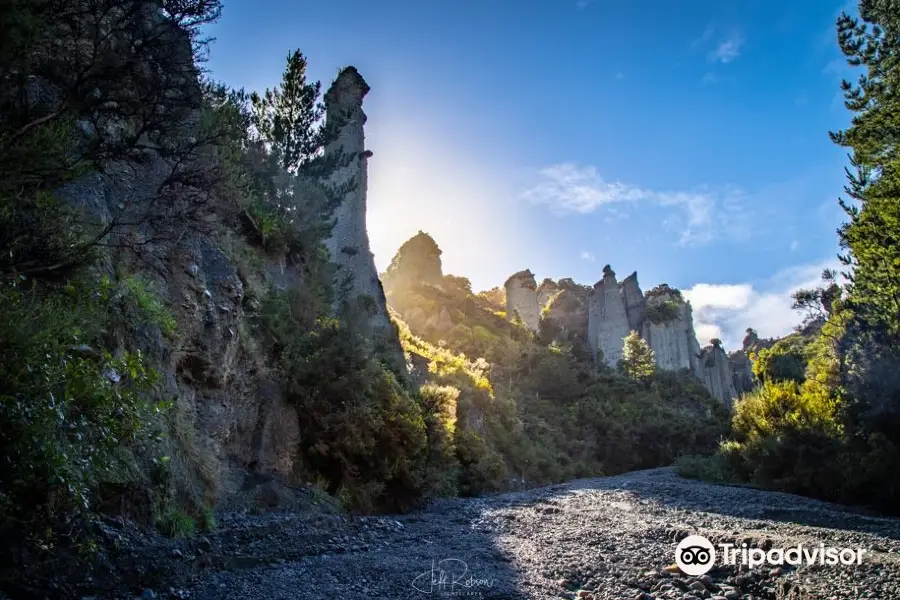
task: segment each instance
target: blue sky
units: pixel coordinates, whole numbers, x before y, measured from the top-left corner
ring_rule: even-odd
[[[590,285],[608,263],[621,278],[636,270],[645,290],[664,281],[685,291],[693,303],[701,343],[716,334],[733,347],[750,325],[765,335],[785,334],[800,318],[790,310],[790,291],[814,282],[823,267],[835,264],[845,154],[826,134],[849,123],[837,84],[851,73],[837,50],[834,20],[846,3],[826,0],[700,0],[691,2],[583,0],[328,0],[225,0],[223,18],[208,30],[216,39],[207,65],[215,79],[253,91],[277,85],[288,51],[298,48],[308,57],[311,76],[328,85],[342,66],[355,65],[373,88],[365,101],[370,165],[368,226],[375,261],[382,270],[400,244],[421,229],[432,234],[444,251],[444,271],[469,277],[477,290],[501,284],[509,274],[529,267],[539,279],[569,277]]]

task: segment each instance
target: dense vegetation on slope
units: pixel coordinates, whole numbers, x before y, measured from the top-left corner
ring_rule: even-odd
[[[360,328],[369,307],[347,304],[323,243],[330,231],[333,211],[350,187],[323,183],[348,157],[323,151],[341,126],[339,117],[323,123],[319,84],[306,81],[304,56],[292,52],[280,87],[259,95],[202,81],[195,63],[203,46],[197,28],[217,18],[220,4],[214,0],[61,2],[55,0],[15,1],[0,8],[5,34],[0,41],[0,74],[8,84],[0,94],[0,411],[0,531],[25,544],[0,546],[0,584],[39,576],[36,564],[52,565],[53,576],[62,574],[61,555],[84,556],[95,548],[98,515],[120,513],[178,537],[209,525],[218,494],[217,451],[195,421],[196,390],[256,391],[251,378],[270,378],[296,413],[299,447],[281,449],[294,457],[292,478],[311,481],[339,497],[348,508],[368,512],[411,508],[439,487],[449,418],[443,389],[411,387],[405,372]],[[197,279],[200,268],[180,258],[199,247],[233,295],[216,299]],[[222,329],[232,355],[216,355],[216,330],[225,314],[232,317]],[[104,185],[124,188],[123,200],[110,201]],[[289,274],[287,283],[269,274]],[[215,355],[228,364],[210,364]]]
[[[60,544],[81,551],[93,547],[83,518],[105,507],[135,509],[131,516],[174,523],[179,514],[170,507],[167,464],[158,440],[165,425],[158,415],[172,403],[157,390],[158,375],[147,355],[124,339],[174,339],[176,322],[151,283],[122,261],[118,270],[110,267],[109,256],[120,255],[151,262],[155,245],[206,225],[208,194],[221,179],[221,170],[211,162],[215,132],[205,122],[186,124],[202,107],[194,55],[204,47],[197,30],[218,16],[219,4],[216,0],[159,1],[167,17],[141,3],[111,0],[87,3],[50,0],[12,0],[0,8],[3,32],[0,48],[0,220],[0,454],[0,523],[5,539],[23,542],[14,548],[0,547],[4,580],[7,564],[60,551]],[[173,164],[147,198],[134,193],[128,205],[104,214],[87,197],[82,204],[65,202],[54,192],[98,169],[145,160],[150,152]]]
[[[836,272],[825,272],[820,289],[800,291],[795,297],[797,307],[808,314],[803,332],[786,337],[767,350],[760,351],[755,370],[765,384],[737,404],[733,423],[734,439],[723,444],[718,456],[710,460],[686,462],[684,472],[714,478],[738,478],[774,488],[841,501],[874,505],[893,512],[900,509],[900,333],[900,160],[896,140],[900,132],[900,13],[894,0],[861,0],[858,20],[844,14],[837,21],[838,42],[850,65],[862,68],[858,83],[843,82],[846,105],[854,114],[850,128],[831,135],[834,142],[850,150],[852,170],[848,170],[847,199],[840,202],[849,219],[839,230],[847,283],[840,286]]]
[[[396,311],[403,344],[426,386],[441,386],[456,402],[455,426],[452,437],[457,491],[467,494],[544,484],[574,478],[670,464],[676,457],[712,448],[727,431],[727,412],[688,374],[655,372],[651,350],[639,339],[630,341],[620,372],[597,366],[574,344],[545,343],[522,325],[507,320],[490,294],[473,294],[467,279],[441,273],[439,247],[428,235],[420,233],[402,246],[385,277],[389,305]],[[422,284],[424,272],[433,283]]]

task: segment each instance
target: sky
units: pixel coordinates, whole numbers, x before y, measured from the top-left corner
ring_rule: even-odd
[[[837,266],[837,228],[844,217],[837,203],[844,184],[845,150],[832,144],[827,133],[845,127],[850,121],[839,87],[841,78],[857,78],[836,47],[835,18],[854,5],[826,0],[693,0],[689,2],[585,0],[224,0],[223,17],[206,31],[214,39],[206,66],[213,78],[236,88],[259,91],[277,85],[288,53],[297,48],[308,58],[310,77],[328,86],[342,66],[355,65],[372,88],[365,100],[367,146],[370,150],[367,224],[378,271],[385,269],[399,245],[420,230],[430,233],[442,249],[444,272],[468,277],[476,290],[500,286],[510,274],[528,268],[541,279],[570,277],[585,285],[597,282],[608,263],[621,279],[635,270],[645,291],[663,282],[683,290],[692,304],[699,341],[720,337],[728,348],[738,346],[747,326],[766,336],[784,335],[802,318],[790,308],[792,290],[815,285],[823,268]]]

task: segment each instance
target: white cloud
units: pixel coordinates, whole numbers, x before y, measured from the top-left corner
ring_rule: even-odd
[[[705,345],[711,337],[719,337],[728,349],[739,348],[747,327],[752,327],[763,337],[778,337],[790,333],[802,320],[802,315],[792,309],[792,295],[797,289],[817,287],[820,283],[820,277],[823,269],[837,267],[836,260],[790,268],[776,274],[759,289],[748,283],[730,285],[700,283],[682,292],[691,303],[694,311],[695,330],[701,345]]]
[[[590,262],[594,262],[595,260],[595,255],[592,253],[587,251],[583,251],[580,256],[582,260],[584,260]]]
[[[727,63],[731,62],[740,56],[741,51],[744,41],[743,36],[739,33],[734,33],[727,38],[719,42],[718,44],[708,55],[709,60],[716,62]]]
[[[711,39],[715,32],[715,28],[712,24],[708,24],[705,28],[702,34],[691,42],[691,47],[693,48],[698,46],[703,45]]]
[[[744,195],[742,191],[732,188],[717,190],[701,187],[693,191],[656,191],[617,181],[608,181],[602,178],[595,167],[564,163],[539,170],[540,181],[521,195],[534,205],[544,205],[557,215],[588,214],[603,209],[614,215],[622,212],[615,210],[615,205],[642,202],[647,202],[674,209],[664,220],[664,225],[680,233],[679,244],[685,246],[702,245],[720,237],[735,239],[745,239],[748,230],[744,222],[748,212],[744,207]]]

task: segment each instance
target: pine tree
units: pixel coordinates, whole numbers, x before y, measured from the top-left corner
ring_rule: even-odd
[[[900,138],[900,68],[900,3],[895,0],[861,0],[859,7],[860,19],[843,14],[838,21],[838,42],[850,65],[866,69],[855,85],[847,81],[842,82],[846,107],[855,113],[849,129],[830,134],[834,142],[850,149],[852,170],[847,170],[848,183],[844,190],[851,201],[840,200],[849,218],[839,231],[841,245],[847,253],[841,258],[849,270],[851,292],[848,306],[868,329],[885,336],[890,343],[900,342],[900,150],[897,143]]]
[[[832,141],[850,150],[851,169],[846,169],[848,181],[845,190],[848,199],[840,202],[849,219],[839,230],[840,244],[846,253],[841,257],[849,283],[843,307],[850,317],[845,324],[839,362],[848,375],[842,382],[847,402],[848,430],[858,432],[858,440],[879,432],[900,446],[900,279],[900,94],[900,3],[896,0],[860,0],[858,19],[844,13],[837,21],[838,42],[849,64],[863,70],[856,83],[842,82],[846,107],[855,114],[848,129],[831,134]]]
[[[623,356],[619,363],[619,369],[626,375],[635,379],[643,379],[653,375],[655,371],[655,358],[654,353],[645,340],[639,335],[637,331],[632,331],[624,339]]]
[[[307,82],[307,62],[301,51],[297,50],[287,56],[287,65],[282,77],[281,88],[266,89],[262,96],[254,92],[251,96],[254,126],[258,134],[269,146],[269,151],[283,170],[293,174],[299,173],[320,154],[325,142],[323,119],[325,110],[320,98],[321,82]]]

